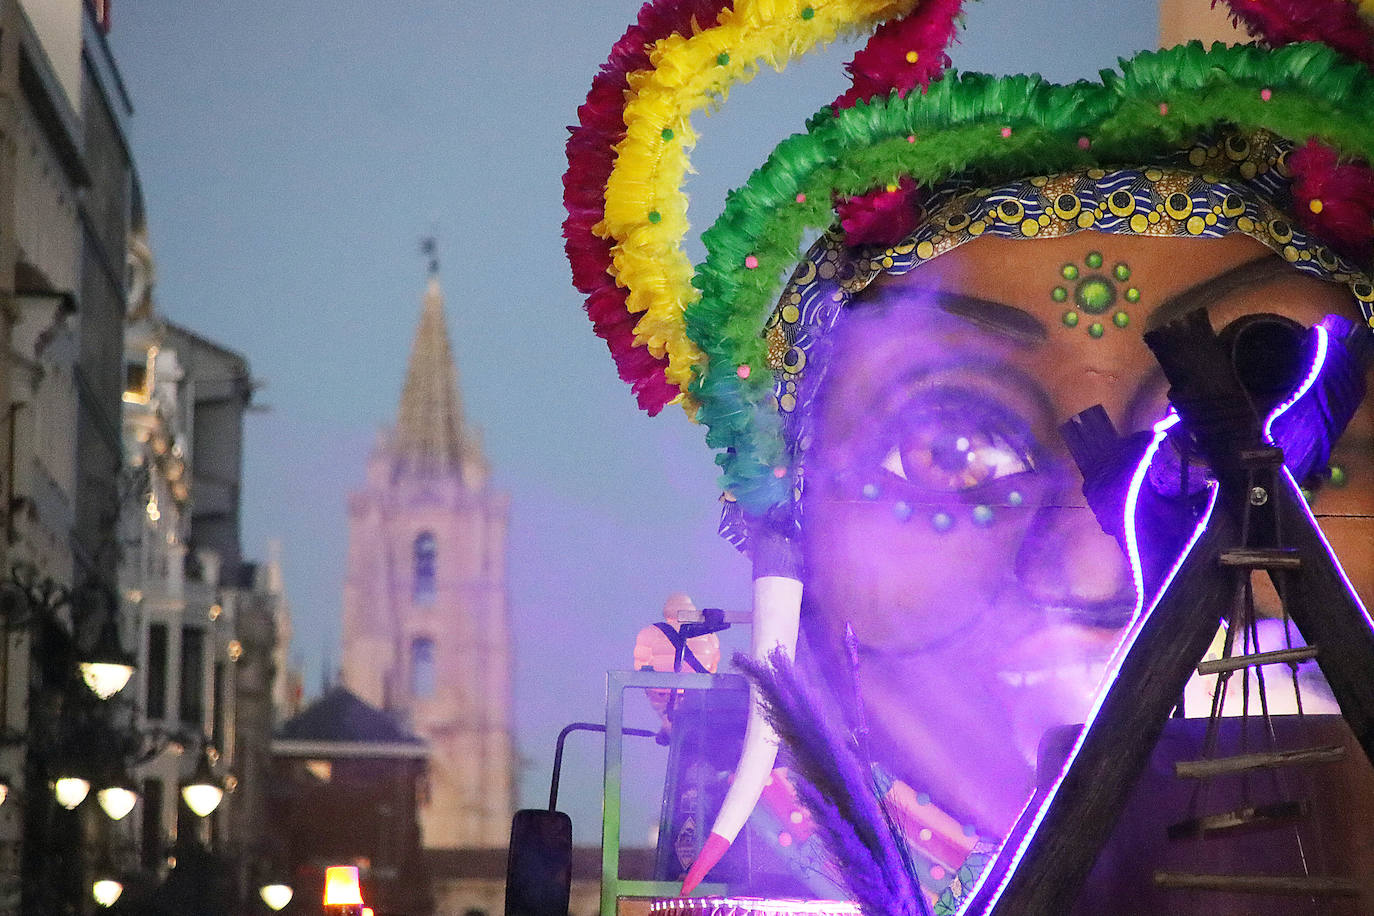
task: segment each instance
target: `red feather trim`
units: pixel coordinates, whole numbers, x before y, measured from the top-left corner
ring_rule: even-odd
[[[852,246],[863,245],[880,245],[889,246],[895,244],[915,229],[922,213],[921,190],[911,177],[903,177],[895,190],[881,189],[837,202],[835,208],[848,244]]]
[[[621,378],[631,383],[640,407],[653,415],[679,394],[676,387],[665,380],[666,358],[657,358],[633,341],[633,327],[639,318],[625,310],[626,292],[617,286],[609,272],[612,265],[612,242],[596,237],[591,230],[604,213],[604,190],[614,164],[614,148],[625,136],[623,113],[629,73],[648,68],[650,46],[672,34],[690,34],[716,23],[722,11],[732,7],[732,0],[654,0],[642,6],[636,23],[616,42],[578,112],[579,124],[572,128],[567,144],[568,169],[564,175],[564,202],[569,215],[563,225],[566,252],[572,269],[575,288],[588,297],[586,306],[597,334],[607,342]]]
[[[1233,21],[1244,25],[1248,32],[1273,47],[1307,41],[1323,43],[1348,56],[1374,67],[1374,34],[1361,17],[1355,4],[1345,0],[1225,0],[1231,9]],[[1219,0],[1211,0],[1214,8]]]
[[[1339,251],[1353,258],[1361,265],[1369,264],[1374,253],[1374,172],[1366,164],[1354,162],[1341,163],[1336,151],[1314,140],[1309,140],[1306,145],[1290,154],[1287,164],[1292,175],[1296,217],[1303,226]]]
[[[912,13],[904,18],[887,22],[877,29],[867,44],[846,67],[853,83],[852,87],[835,101],[833,108],[840,109],[851,107],[858,102],[896,92],[901,98],[916,87],[924,89],[951,65],[946,48],[953,42],[963,0],[925,0]]]

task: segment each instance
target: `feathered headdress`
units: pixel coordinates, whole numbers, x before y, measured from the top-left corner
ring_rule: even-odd
[[[1199,43],[1135,56],[1094,84],[1053,85],[1035,76],[994,77],[946,72],[960,0],[653,0],[613,49],[568,140],[566,249],[593,324],[643,408],[653,415],[675,400],[703,425],[723,472],[727,537],[752,549],[756,575],[755,658],[794,645],[801,590],[793,544],[801,480],[807,333],[776,304],[783,277],[799,263],[788,289],[817,313],[844,307],[849,291],[835,286],[816,296],[819,257],[802,258],[805,235],[834,227],[823,245],[850,253],[848,267],[869,277],[885,270],[909,269],[984,233],[1031,237],[1081,230],[1212,236],[1238,231],[1256,238],[1300,269],[1350,286],[1367,319],[1374,313],[1374,286],[1366,275],[1374,259],[1374,74],[1374,0],[1229,0],[1234,14],[1258,38],[1255,45],[1204,49]],[[874,28],[873,38],[847,68],[854,85],[775,149],[703,235],[708,257],[694,269],[682,251],[687,204],[681,187],[694,137],[690,118],[764,63],[775,67],[838,36]],[[771,733],[752,721],[742,767],[692,878],[698,878],[742,825],[771,767]],[[1085,175],[1057,198],[1013,186],[998,206],[979,205],[950,191],[951,182],[992,188],[1023,176]],[[1110,185],[1111,171],[1134,182],[1133,168],[1190,188],[1141,198]],[[1019,192],[1040,211],[1029,216]]]

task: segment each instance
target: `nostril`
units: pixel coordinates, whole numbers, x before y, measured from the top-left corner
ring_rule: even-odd
[[[1049,608],[1059,608],[1076,615],[1076,622],[1104,621],[1099,626],[1111,626],[1128,616],[1136,601],[1128,563],[1116,539],[1105,534],[1090,511],[1084,508],[1042,507],[1038,512],[1017,552],[1015,571],[1022,590],[1039,605]]]

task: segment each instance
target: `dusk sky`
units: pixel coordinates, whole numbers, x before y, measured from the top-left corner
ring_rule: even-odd
[[[498,485],[511,494],[509,593],[516,658],[515,713],[523,807],[546,799],[554,736],[569,720],[602,718],[605,669],[628,666],[636,631],[657,619],[665,596],[684,589],[702,606],[746,607],[748,564],[715,535],[718,487],[702,433],[674,407],[652,420],[639,413],[583,313],[560,248],[562,143],[595,71],[639,7],[635,0],[516,4],[498,0],[245,0],[232,4],[167,0],[125,0],[114,4],[111,41],[135,106],[133,141],[158,271],[156,299],[162,315],[244,354],[262,386],[248,423],[243,512],[245,553],[263,560],[270,539],[279,539],[296,632],[291,654],[305,667],[307,696],[318,693],[324,665],[337,666],[348,491],[357,486],[378,431],[393,423],[425,279],[420,237],[437,234],[446,306],[468,423],[480,432]],[[953,55],[957,67],[998,72],[1039,71],[1059,81],[1091,76],[1121,56],[1156,44],[1156,0],[990,0],[970,5],[968,34]],[[847,44],[735,89],[722,112],[696,122],[701,135],[690,185],[694,233],[713,222],[728,188],[739,185],[779,141],[843,89]],[[560,807],[570,812],[579,844],[599,838],[600,745],[587,735],[570,744]]]

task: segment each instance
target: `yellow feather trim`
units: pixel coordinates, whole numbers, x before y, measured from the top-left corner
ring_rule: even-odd
[[[650,53],[651,68],[630,74],[624,117],[627,136],[616,148],[616,162],[606,187],[604,219],[594,228],[598,236],[613,240],[613,276],[627,291],[627,309],[643,315],[636,327],[636,342],[646,345],[655,356],[668,355],[667,378],[685,392],[693,377],[692,367],[704,361],[701,351],[687,338],[683,320],[684,309],[698,297],[690,282],[694,271],[681,246],[688,229],[686,196],[680,188],[690,167],[688,153],[695,140],[690,124],[691,114],[725,97],[731,84],[751,79],[761,62],[781,71],[787,62],[814,47],[907,13],[918,5],[918,0],[738,0],[732,10],[724,11],[715,27],[690,36],[673,35],[658,42]],[[664,128],[671,128],[672,140],[663,139]]]

